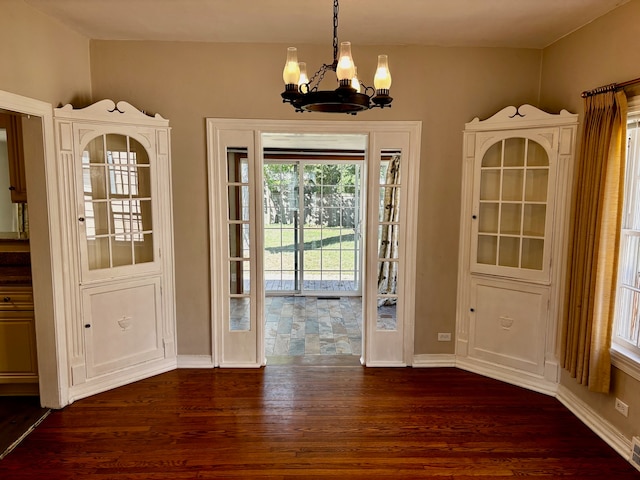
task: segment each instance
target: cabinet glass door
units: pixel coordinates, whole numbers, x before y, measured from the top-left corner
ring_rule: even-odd
[[[526,138],[507,138],[493,144],[484,154],[478,165],[477,176],[478,193],[476,211],[473,216],[477,240],[475,255],[472,259],[472,270],[490,273],[498,273],[496,269],[520,269],[527,271],[540,273],[545,271],[545,235],[548,222],[550,165],[549,156],[545,148],[536,141]]]
[[[105,134],[97,137],[90,141],[82,153],[82,168],[84,216],[79,220],[85,224],[87,259],[87,267],[89,271],[142,264],[154,261],[152,208],[150,163],[147,151],[137,140],[128,136],[117,134]]]

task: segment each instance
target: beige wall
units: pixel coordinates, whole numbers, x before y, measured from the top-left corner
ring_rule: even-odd
[[[2,0],[0,7],[0,56],[2,63],[0,70],[0,90],[2,90],[51,103],[54,107],[64,103],[86,104],[90,99],[89,40],[39,12],[20,0]]]
[[[640,48],[640,0],[632,1],[559,41],[544,50],[543,57],[541,100],[542,108],[552,109],[565,108],[582,116],[583,110],[581,92],[606,84],[620,82],[640,77],[640,58],[637,53]],[[617,427],[629,438],[634,435],[640,435],[640,383],[617,369],[613,369],[612,390],[611,395],[595,394],[576,384],[566,371],[562,372],[561,383],[593,408],[603,417]],[[629,404],[629,419],[624,418],[613,408],[616,396]]]
[[[295,114],[290,107],[282,104],[279,95],[283,88],[281,74],[286,54],[286,45],[267,45],[91,41],[92,86],[95,98],[125,99],[140,109],[160,114],[169,119],[172,127],[172,144],[176,261],[176,276],[179,355],[210,354],[209,258],[206,168],[205,117],[213,117],[351,121],[354,117],[325,114]],[[357,115],[356,120],[421,120],[423,127],[420,189],[419,234],[416,321],[416,353],[453,353],[453,343],[437,343],[437,332],[455,332],[455,310],[459,220],[462,137],[463,124],[477,116],[485,118],[509,104],[536,103],[538,98],[541,52],[537,50],[409,47],[356,47],[352,48],[361,79],[370,85],[378,53],[388,53],[394,81],[392,88],[394,103],[390,110],[365,112]],[[331,46],[298,46],[300,59],[308,62],[311,70],[331,59]]]

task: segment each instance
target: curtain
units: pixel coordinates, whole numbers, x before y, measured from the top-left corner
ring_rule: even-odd
[[[398,259],[398,224],[400,213],[400,203],[399,198],[400,188],[391,185],[400,185],[400,155],[394,155],[391,159],[388,166],[385,179],[384,195],[382,204],[384,207],[381,222],[397,222],[393,224],[381,224],[381,232],[378,259]],[[378,271],[378,294],[396,294],[398,267],[398,262],[380,261]],[[396,298],[380,298],[377,306],[390,305],[396,304]]]
[[[572,208],[572,220],[568,262],[568,274],[561,345],[561,364],[580,384],[586,385],[590,391],[608,393],[610,386],[610,349],[615,301],[619,235],[621,222],[625,164],[627,103],[624,91],[610,91],[585,98],[585,115],[582,134],[581,151],[576,171]]]

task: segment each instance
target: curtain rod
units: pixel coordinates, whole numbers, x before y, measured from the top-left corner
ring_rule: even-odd
[[[583,99],[584,98],[595,95],[597,94],[615,90],[624,88],[624,87],[640,83],[640,78],[635,79],[619,83],[613,83],[608,85],[602,86],[596,88],[591,90],[583,91],[581,95]]]

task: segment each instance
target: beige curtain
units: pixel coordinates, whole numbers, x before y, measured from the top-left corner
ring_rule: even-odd
[[[585,98],[585,113],[579,162],[576,168],[574,190],[565,311],[562,339],[561,363],[579,383],[587,386],[591,391],[607,393],[610,386],[610,349],[615,301],[615,292],[618,256],[618,245],[621,220],[625,163],[627,102],[623,91],[610,91]]]

